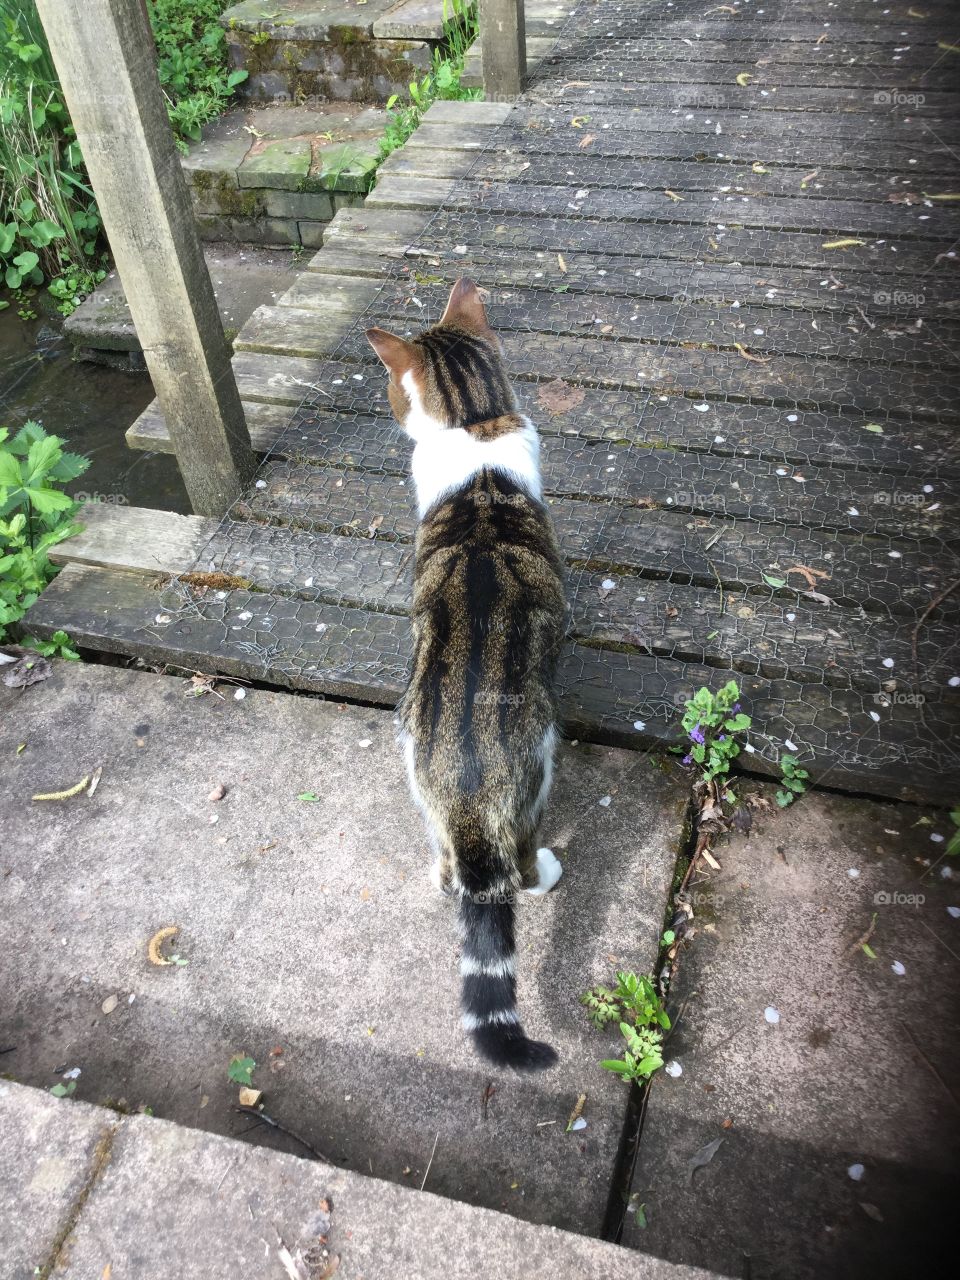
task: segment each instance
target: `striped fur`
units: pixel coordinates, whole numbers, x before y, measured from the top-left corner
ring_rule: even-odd
[[[410,341],[372,329],[367,335],[391,374],[389,394],[396,417],[416,442],[412,467],[422,517],[417,532],[413,607],[414,657],[410,682],[400,707],[401,737],[412,793],[422,811],[438,863],[440,886],[459,900],[463,1023],[482,1055],[498,1065],[536,1070],[557,1060],[553,1048],[526,1038],[516,1010],[514,907],[518,890],[545,891],[557,881],[560,866],[548,851],[536,851],[536,832],[549,790],[556,738],[555,672],[566,624],[562,566],[550,517],[541,497],[536,430],[519,411],[475,285],[459,280],[440,324]]]

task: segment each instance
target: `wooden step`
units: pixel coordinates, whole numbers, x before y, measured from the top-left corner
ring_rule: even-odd
[[[57,549],[65,568],[30,611],[26,625],[41,637],[63,628],[83,647],[136,657],[140,660],[392,705],[403,688],[409,639],[407,618],[383,608],[400,600],[395,581],[402,571],[396,546],[354,538],[318,545],[313,537],[286,535],[285,552],[270,544],[271,530],[224,526],[210,538],[210,522],[114,507],[96,514],[86,535]],[[855,749],[858,760],[844,780],[881,794],[930,795],[934,770],[943,769],[934,741],[913,706],[887,708],[884,740],[871,740],[871,710],[882,703],[865,691],[810,687],[787,723],[781,719],[786,687],[775,679],[745,674],[740,679],[745,704],[768,734],[748,763],[764,771],[773,770],[777,731],[800,738],[823,766]],[[602,626],[606,631],[567,645],[563,659],[564,717],[569,733],[629,745],[663,745],[676,739],[676,706],[698,686],[721,679],[716,667],[605,647],[611,626],[593,603],[594,622],[581,614],[578,627]],[[332,605],[323,598],[344,576],[356,593],[372,590],[357,573],[356,551],[385,584],[384,571],[392,572],[395,584],[375,601],[338,596]],[[325,565],[324,587],[304,579],[297,595],[257,589],[257,579],[276,582],[275,563],[286,575]],[[952,732],[958,708],[937,703],[927,705],[927,721]],[[231,571],[247,568],[255,575],[238,586]],[[910,772],[896,765],[904,756],[910,760]],[[686,606],[696,618],[696,600],[689,599]],[[670,652],[684,647],[678,636]],[[361,606],[377,602],[380,612]]]

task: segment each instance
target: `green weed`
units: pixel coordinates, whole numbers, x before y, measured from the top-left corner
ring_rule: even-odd
[[[0,428],[0,639],[8,625],[19,620],[57,571],[47,555],[52,547],[80,530],[73,518],[80,506],[61,491],[61,486],[82,474],[89,465],[88,460],[63,450],[61,438],[47,435],[36,422],[28,422],[11,440],[7,428]]]
[[[806,785],[809,775],[808,771],[798,767],[796,755],[785,754],[780,759],[781,775],[781,788],[776,793],[776,802],[781,808],[785,808],[792,804],[797,797],[806,791]]]
[[[599,1029],[603,1029],[610,1023],[616,1021],[625,1043],[624,1056],[601,1061],[601,1066],[629,1081],[644,1082],[663,1065],[662,1050],[663,1031],[670,1028],[671,1023],[651,978],[618,971],[617,986],[612,989],[597,985],[579,997],[592,1023]]]

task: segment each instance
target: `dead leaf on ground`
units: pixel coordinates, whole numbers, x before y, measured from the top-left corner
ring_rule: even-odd
[[[586,397],[584,389],[576,387],[558,378],[540,386],[537,396],[537,400],[539,405],[553,415],[560,415],[578,407]]]
[[[580,149],[584,149],[592,144],[596,139],[596,135],[588,134],[583,137],[578,145]]]
[[[707,1166],[712,1160],[724,1140],[722,1137],[713,1140],[695,1153],[687,1163],[688,1173],[687,1180],[689,1185],[693,1183],[694,1175],[697,1169]]]
[[[670,189],[665,189],[664,194],[674,202],[683,202],[684,198],[674,191]]]
[[[368,534],[370,538],[374,538],[379,528],[382,524],[384,519],[383,515],[378,515],[373,519],[368,527]]]
[[[734,343],[734,347],[743,358],[749,361],[759,363],[767,363],[773,358],[769,356],[764,357],[758,356],[750,352],[746,347],[739,343]]]
[[[797,564],[784,570],[788,576],[792,573],[799,573],[806,579],[808,586],[812,589],[816,588],[818,584],[818,579],[824,579],[829,580],[830,575],[827,571],[815,569],[801,564]]]
[[[47,659],[32,651],[17,648],[20,657],[5,669],[2,678],[2,683],[8,688],[25,688],[48,678],[53,672],[53,666]]]
[[[161,950],[163,943],[175,937],[179,931],[179,926],[166,926],[157,931],[148,942],[147,952],[150,963],[156,966],[165,966],[172,965],[173,961],[169,960],[163,955]]]
[[[567,273],[568,268],[564,258],[562,254],[558,252],[557,257],[559,270],[563,273]]]

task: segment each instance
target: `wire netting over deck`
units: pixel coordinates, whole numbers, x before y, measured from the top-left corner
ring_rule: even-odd
[[[570,630],[562,664],[565,718],[571,732],[639,745],[674,738],[679,706],[698,687],[737,678],[755,725],[749,741],[761,768],[795,746],[817,781],[897,793],[960,787],[956,730],[960,714],[958,466],[957,159],[951,148],[956,107],[956,21],[948,4],[925,4],[919,21],[865,0],[845,4],[587,0],[567,20],[523,97],[499,124],[424,123],[402,163],[386,166],[366,207],[340,212],[324,249],[286,302],[252,326],[249,351],[280,349],[315,362],[300,408],[277,437],[248,496],[228,515],[188,576],[161,593],[169,625],[206,629],[216,648],[262,665],[263,679],[390,703],[406,682],[414,505],[408,474],[411,445],[389,414],[384,373],[362,332],[373,323],[409,336],[439,319],[451,284],[462,273],[482,286],[523,406],[541,430],[544,483],[569,567]],[[244,581],[219,588],[201,576],[214,570]]]

